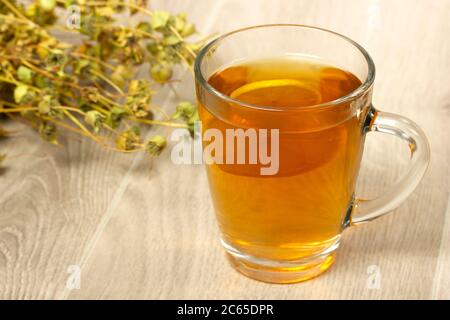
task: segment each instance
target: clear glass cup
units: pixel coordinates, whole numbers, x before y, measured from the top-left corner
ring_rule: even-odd
[[[300,163],[319,163],[324,150],[333,154],[326,165],[303,167],[294,172],[285,169],[295,167],[295,163],[284,162],[280,153],[280,174],[270,177],[251,176],[243,174],[237,166],[223,166],[212,163],[206,165],[211,193],[222,237],[222,242],[230,262],[237,270],[254,279],[275,283],[291,283],[307,280],[320,274],[332,266],[342,233],[347,227],[364,223],[395,209],[416,187],[425,173],[430,157],[429,145],[423,131],[412,121],[402,116],[378,111],[372,105],[371,99],[375,74],[375,66],[368,53],[358,44],[345,36],[323,29],[301,25],[278,25],[255,26],[231,32],[208,43],[200,52],[195,62],[196,87],[203,132],[208,129],[215,128],[223,132],[228,128],[248,128],[244,123],[251,123],[253,128],[279,128],[280,143],[289,143],[290,151]],[[209,77],[218,71],[237,62],[272,57],[281,57],[291,55],[314,58],[352,73],[360,79],[362,84],[352,92],[333,101],[296,109],[288,108],[274,108],[248,104],[225,95],[213,88],[208,82]],[[394,185],[378,198],[364,201],[353,195],[364,145],[365,133],[374,131],[395,135],[408,143],[411,153],[411,162],[408,172]],[[330,136],[335,137],[339,143],[330,143]],[[305,152],[301,150],[315,150],[318,152]]]

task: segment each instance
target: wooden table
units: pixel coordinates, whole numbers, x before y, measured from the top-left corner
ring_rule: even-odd
[[[244,26],[268,23],[301,23],[328,28],[352,37],[369,50],[377,66],[374,103],[378,109],[402,114],[416,121],[428,135],[432,151],[432,161],[425,178],[408,200],[394,212],[371,223],[345,232],[337,261],[331,270],[317,279],[296,285],[272,285],[250,280],[234,271],[228,264],[218,241],[219,236],[210,200],[204,168],[200,166],[175,166],[166,152],[153,162],[151,171],[147,157],[117,154],[105,151],[85,139],[66,137],[63,141],[64,147],[55,147],[40,141],[34,132],[24,129],[14,139],[0,140],[0,150],[23,155],[7,160],[0,176],[0,299],[97,299],[101,298],[174,299],[220,298],[231,299],[363,299],[368,298],[433,299],[450,298],[450,237],[449,180],[450,44],[450,0],[313,1],[287,0],[224,0],[208,1],[166,0],[151,2],[154,7],[174,12],[186,11],[204,34],[228,31]],[[368,197],[377,195],[403,173],[408,161],[408,148],[393,138],[369,133],[357,194]],[[193,99],[193,85],[189,73],[185,73],[177,89],[182,97]],[[162,91],[156,101],[172,112],[176,100],[172,91]],[[374,264],[382,277],[379,288],[368,285]],[[81,276],[80,288],[71,284],[78,269]]]

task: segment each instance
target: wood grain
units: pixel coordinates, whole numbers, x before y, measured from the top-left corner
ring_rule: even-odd
[[[309,24],[338,31],[356,40],[369,50],[377,66],[374,96],[374,105],[381,110],[402,114],[416,121],[428,135],[432,152],[432,160],[425,178],[408,200],[393,213],[368,224],[345,231],[337,262],[330,271],[314,280],[294,285],[270,285],[247,279],[236,272],[227,264],[218,240],[219,235],[210,201],[205,172],[203,166],[177,166],[171,163],[168,151],[155,161],[151,173],[145,160],[109,153],[84,140],[66,139],[66,148],[55,148],[42,143],[36,144],[34,133],[29,131],[20,132],[20,141],[0,141],[0,149],[29,154],[9,161],[0,178],[0,298],[113,299],[216,299],[365,299],[450,299],[450,239],[448,122],[450,118],[450,43],[446,37],[450,32],[450,3],[446,0],[424,1],[389,0],[367,1],[222,0],[216,1],[152,1],[153,6],[173,11],[186,11],[204,33],[223,32],[249,25],[276,22]],[[358,188],[358,195],[374,197],[403,173],[407,164],[407,148],[393,138],[369,133]],[[66,286],[69,265],[81,266],[81,289],[69,290]],[[380,289],[369,289],[367,269],[371,265],[379,266],[382,278]],[[193,86],[190,74],[186,72],[177,88],[182,97],[193,98]],[[170,112],[176,100],[172,92],[163,92],[159,100]]]

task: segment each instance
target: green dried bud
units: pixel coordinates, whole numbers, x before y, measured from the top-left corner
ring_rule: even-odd
[[[57,98],[49,94],[45,94],[39,103],[38,106],[38,112],[43,115],[54,115],[56,114],[55,110],[52,110],[52,107],[59,106],[60,104]]]
[[[92,111],[88,111],[85,116],[85,122],[92,126],[95,132],[98,132],[102,126],[106,119],[106,117],[102,114],[99,112],[95,110],[90,110]]]
[[[154,29],[159,31],[160,30],[167,26],[170,16],[171,15],[167,12],[163,11],[154,11],[151,18],[151,27]]]
[[[24,85],[18,85],[14,90],[14,101],[19,104],[25,104],[31,101],[35,98],[35,94],[28,86]]]
[[[133,128],[123,132],[117,137],[116,142],[116,147],[120,150],[127,151],[134,150],[140,142],[139,133],[139,132]]]
[[[182,101],[184,102],[179,103],[176,108],[176,111],[173,116],[173,119],[182,119],[188,125],[188,129],[192,137],[194,136],[194,128],[195,122],[199,120],[199,116],[198,111],[196,105],[186,101]]]
[[[16,103],[21,103],[22,99],[28,94],[29,90],[27,86],[23,85],[17,85],[14,91],[14,99]]]
[[[150,74],[153,79],[158,82],[162,83],[168,81],[172,76],[173,71],[172,70],[172,64],[168,62],[163,61],[153,65],[150,69]]]
[[[51,111],[51,106],[45,101],[40,101],[38,105],[38,112],[43,115],[46,115],[50,113]]]
[[[90,102],[94,102],[94,103],[98,102],[99,92],[97,88],[93,87],[83,87],[80,93],[81,93],[82,98]]]
[[[137,25],[137,29],[143,31],[147,33],[152,33],[153,31],[153,30],[150,23],[146,22],[141,22]]]
[[[160,44],[158,42],[152,41],[148,43],[146,47],[149,53],[153,54],[151,55],[155,55],[159,52],[163,51],[164,47]]]
[[[173,116],[173,119],[178,119],[180,118],[187,121],[188,120],[194,116],[197,111],[197,107],[193,104],[192,103],[187,101],[184,101],[179,103],[176,107],[176,111]]]
[[[119,126],[121,121],[128,113],[124,108],[119,108],[121,107],[114,106],[110,111],[110,112],[107,118],[106,123],[110,126],[115,129],[116,128]]]
[[[96,9],[81,15],[79,32],[86,35],[91,39],[97,41],[99,36],[103,30],[102,24],[107,23],[110,19],[110,13],[115,12],[108,9],[105,10],[100,7],[96,7]],[[102,7],[105,8],[107,7]]]
[[[128,89],[128,95],[125,102],[125,107],[128,113],[133,115],[138,118],[143,118],[148,115],[149,105],[152,99],[153,92],[148,81],[142,79],[138,80],[134,80],[130,81]]]
[[[36,87],[44,89],[52,86],[52,80],[40,74],[36,74],[34,77],[34,84]]]
[[[48,68],[60,67],[64,65],[67,61],[67,57],[63,50],[55,49],[51,51],[50,51],[48,55],[45,60],[45,63]]]
[[[167,47],[162,46],[162,50],[158,51],[154,56],[154,60],[158,63],[164,63],[171,60],[172,56],[170,55],[171,47],[167,46]]]
[[[56,126],[51,123],[46,122],[42,122],[39,128],[39,132],[41,136],[44,140],[48,141],[53,144],[57,145],[58,143],[56,136]]]
[[[136,134],[138,136],[140,136],[141,132],[139,126],[135,125],[136,126],[132,126],[129,130],[130,130]]]
[[[25,12],[26,16],[31,17],[37,16],[36,15],[36,13],[38,9],[38,6],[34,3],[30,4],[30,5],[26,7]]]
[[[21,65],[18,69],[17,72],[18,79],[26,83],[30,83],[32,79],[34,72],[30,69],[26,67]]]
[[[40,7],[45,11],[51,11],[55,8],[56,4],[56,0],[39,0],[38,5],[39,3],[39,7]]]
[[[149,108],[149,104],[147,102],[147,98],[143,97],[145,98],[127,98],[126,107],[128,112],[138,118],[143,118],[147,117]]]
[[[166,147],[167,143],[165,138],[159,135],[156,135],[147,141],[146,145],[146,149],[149,154],[153,156],[156,156],[160,154],[163,150]]]
[[[196,112],[191,118],[186,121],[186,122],[188,126],[188,130],[192,138],[193,137],[194,139],[195,129],[194,131],[195,123],[200,120],[199,119],[198,112]]]

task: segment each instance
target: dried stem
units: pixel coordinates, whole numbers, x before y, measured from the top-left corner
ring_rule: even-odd
[[[36,25],[33,22],[26,17],[12,4],[7,0],[1,0],[5,5],[6,6],[18,17],[24,21],[25,21],[32,25]]]
[[[70,54],[75,57],[77,57],[89,60],[97,63],[101,65],[106,68],[110,69],[110,70],[114,71],[117,67],[103,61],[97,58],[77,52],[71,52]]]
[[[101,73],[102,72],[98,72],[95,70],[90,70],[90,72],[94,75],[98,77],[107,83],[118,92],[121,96],[125,96],[125,93],[111,80],[106,76]]]
[[[130,117],[130,120],[140,123],[152,125],[160,125],[169,127],[180,128],[187,128],[189,127],[185,124],[178,123],[165,121],[153,120],[143,119],[132,117]]]

